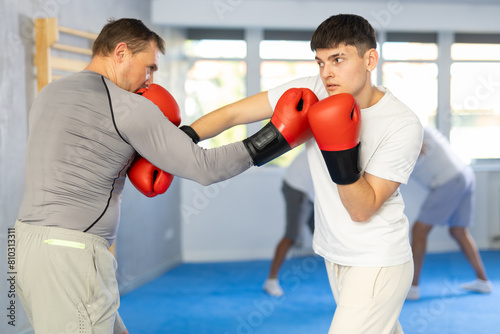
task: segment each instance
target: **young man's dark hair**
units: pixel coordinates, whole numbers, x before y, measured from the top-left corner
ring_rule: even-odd
[[[376,32],[367,20],[357,15],[349,14],[338,14],[330,17],[320,24],[313,34],[310,42],[311,50],[315,51],[318,49],[335,48],[343,44],[355,46],[361,58],[368,49],[376,49]]]

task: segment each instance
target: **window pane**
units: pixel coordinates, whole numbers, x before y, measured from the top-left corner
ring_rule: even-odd
[[[500,130],[500,63],[454,63],[451,68],[451,106],[452,112],[450,140],[452,145],[465,161],[469,161],[475,158],[500,158],[500,152]]]
[[[382,67],[383,77],[383,85],[387,87],[393,94],[417,114],[424,126],[435,124],[436,113],[437,109],[437,73],[438,71],[436,63],[427,63],[385,62]]]
[[[308,76],[313,76],[319,74],[319,69],[317,63],[314,61],[263,61],[260,66],[261,84],[261,90],[265,91],[297,78]]]
[[[315,54],[310,50],[310,41],[276,41],[266,40],[260,42],[260,57],[263,59],[297,59],[314,60]]]
[[[188,57],[205,58],[246,58],[246,42],[242,40],[206,40],[187,40],[185,43],[185,52]]]
[[[185,110],[186,118],[183,123],[190,124],[200,117],[218,108],[246,97],[246,85],[245,81],[246,73],[246,63],[241,61],[199,60],[192,63],[187,75],[187,79],[185,84],[186,98]],[[209,140],[204,141],[199,144],[209,147],[216,147],[246,138],[246,125],[240,125],[232,128]]]
[[[500,44],[476,44],[454,43],[451,48],[451,56],[453,60],[500,60]]]
[[[397,42],[383,42],[382,54],[384,59],[395,60],[436,60],[438,56],[438,49],[436,44],[432,43],[419,43]]]

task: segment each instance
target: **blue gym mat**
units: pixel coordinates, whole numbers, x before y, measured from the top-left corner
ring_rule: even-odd
[[[335,308],[322,257],[300,257],[287,260],[281,270],[281,283],[286,295],[280,298],[270,297],[262,291],[262,285],[268,273],[270,261],[257,261],[210,263],[186,263],[172,269],[160,277],[121,297],[120,313],[131,334],[154,334],[158,333],[195,334],[277,334],[281,333],[294,334],[327,333]],[[400,317],[400,321],[406,334],[493,334],[500,333],[500,252],[494,251],[481,252],[490,279],[494,285],[494,290],[491,294],[483,295],[461,290],[459,284],[475,279],[472,269],[460,252],[427,254],[421,277],[421,299],[417,301],[406,301]]]

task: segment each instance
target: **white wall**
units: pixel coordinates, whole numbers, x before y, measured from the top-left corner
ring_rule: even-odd
[[[275,167],[263,168],[252,167],[251,169],[236,177],[208,187],[203,187],[193,182],[182,180],[181,185],[181,201],[182,251],[184,261],[213,261],[269,258],[276,243],[282,235],[284,228],[284,202],[281,192],[281,182],[283,175],[283,169]]]

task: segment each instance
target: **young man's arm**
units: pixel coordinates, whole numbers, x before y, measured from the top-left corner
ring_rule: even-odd
[[[213,137],[226,130],[236,125],[245,124],[263,120],[272,117],[273,110],[269,102],[267,92],[262,92],[238,101],[215,110],[195,121],[191,126],[202,140]]]
[[[343,185],[338,185],[339,194],[343,204],[349,213],[353,221],[361,222],[370,219],[390,197],[394,194],[401,183],[405,183],[413,170],[421,149],[422,137],[422,128],[419,122],[415,122],[403,127],[391,136],[391,140],[385,143],[385,148],[377,157],[373,156],[370,165],[355,183]]]
[[[362,222],[368,220],[397,189],[399,187],[400,183],[388,180],[374,176],[368,173],[364,173],[357,182],[347,185],[338,185],[338,189],[340,197],[344,206],[350,215],[351,219],[356,222]]]

